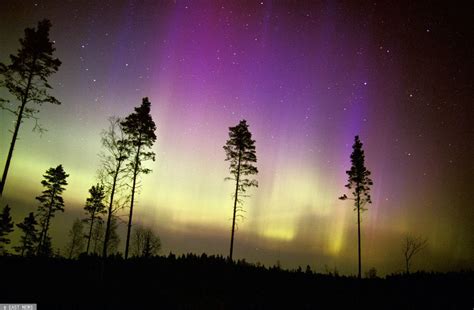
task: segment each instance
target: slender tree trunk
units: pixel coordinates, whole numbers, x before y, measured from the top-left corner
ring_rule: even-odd
[[[357,197],[357,208],[358,226],[358,278],[361,279],[361,243],[360,224],[360,195],[358,192]]]
[[[137,148],[137,151],[135,159],[134,170],[133,178],[132,191],[129,218],[127,230],[127,234],[125,252],[125,259],[129,258],[128,257],[129,249],[129,244],[131,231],[132,221],[134,202],[135,189],[136,185],[136,180],[138,173],[139,159],[141,144],[139,144]]]
[[[94,238],[93,250],[93,254],[95,254],[97,250],[97,237]]]
[[[236,182],[235,194],[234,199],[233,218],[232,225],[231,237],[230,250],[229,258],[232,262],[233,252],[234,234],[235,230],[236,212],[238,197],[238,189],[240,176],[241,156],[241,152],[239,149],[239,154],[237,171]]]
[[[16,123],[15,128],[7,157],[3,173],[1,182],[0,183],[0,196],[2,196],[6,181],[9,168],[13,152],[17,138],[18,133],[22,118],[22,116],[26,102],[24,101],[21,106],[19,112]]]
[[[47,237],[47,233],[49,229],[49,225],[51,216],[51,206],[47,217],[47,218],[44,230],[43,239],[42,244],[41,242],[41,246],[39,249],[40,251],[42,246],[43,248],[44,246],[44,242],[45,242]]]
[[[89,252],[90,243],[92,235],[93,226],[95,213],[95,209],[92,214],[91,219],[90,231],[88,236],[88,240],[87,245],[86,252],[87,256]]]
[[[404,252],[404,256],[406,265],[406,273],[408,276],[409,272],[409,255],[408,257],[409,243],[407,238],[406,243],[406,247]]]
[[[33,60],[32,69],[30,70],[27,85],[25,89],[24,94],[19,112],[15,126],[15,128],[6,161],[2,177],[0,184],[0,197],[2,196],[6,181],[11,160],[17,137],[20,125],[22,120],[23,114],[24,109],[26,105],[30,89],[33,76],[33,69],[36,64],[36,56]]]
[[[36,250],[36,254],[38,255],[40,251],[42,245],[43,235],[45,231],[45,226],[46,222],[45,221],[42,225],[42,227],[39,240],[38,241],[37,249]]]
[[[52,208],[55,196],[55,190],[53,190],[50,203],[48,210],[48,214],[40,236],[40,238],[37,250],[37,255],[39,254],[42,247],[46,238],[48,229],[49,229],[49,223],[52,211]]]
[[[113,181],[111,193],[109,204],[107,221],[103,247],[102,252],[102,257],[105,258],[107,257],[107,247],[109,239],[110,231],[111,220],[113,203],[115,191],[118,175],[120,170],[121,162],[120,162],[117,167],[113,178]]]

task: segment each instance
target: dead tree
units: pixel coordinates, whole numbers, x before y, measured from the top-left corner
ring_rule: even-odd
[[[404,238],[406,239],[405,240],[403,246],[403,252],[405,260],[406,268],[406,274],[409,274],[410,271],[411,261],[413,257],[427,246],[427,239],[425,238],[419,237],[421,236],[416,237],[409,235]]]

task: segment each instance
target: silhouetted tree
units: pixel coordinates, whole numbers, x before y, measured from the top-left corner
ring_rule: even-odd
[[[23,234],[20,239],[20,245],[14,248],[16,252],[23,256],[26,254],[27,256],[34,255],[35,244],[36,244],[38,238],[36,226],[38,224],[33,213],[34,212],[30,212],[28,216],[24,218],[23,222],[15,225],[23,232]]]
[[[158,235],[156,235],[150,228],[146,228],[139,226],[134,228],[134,233],[132,243],[132,254],[135,256],[148,257],[153,256],[157,254],[161,248],[161,241]]]
[[[66,179],[69,175],[64,172],[62,165],[59,165],[55,168],[51,168],[46,171],[46,174],[43,175],[44,179],[41,183],[45,188],[41,195],[35,198],[41,203],[38,209],[38,214],[40,218],[41,230],[38,245],[38,254],[44,252],[42,249],[47,238],[49,238],[48,233],[50,225],[50,220],[54,217],[56,212],[59,211],[64,212],[64,201],[61,195],[65,189],[67,183]]]
[[[13,231],[14,224],[10,215],[10,208],[7,204],[3,209],[2,213],[0,215],[0,253],[3,254],[7,252],[5,248],[4,249],[4,245],[10,244],[10,239],[6,236]]]
[[[101,140],[104,151],[101,155],[101,167],[99,171],[99,177],[102,183],[105,187],[109,197],[108,203],[107,218],[102,249],[102,255],[104,258],[107,256],[108,244],[110,237],[110,230],[113,214],[120,208],[120,204],[117,204],[115,200],[117,192],[123,189],[124,184],[122,183],[127,171],[125,163],[130,154],[130,149],[124,134],[123,127],[119,118],[112,117],[108,120],[110,124],[108,129],[102,132],[102,138]]]
[[[10,55],[11,64],[7,65],[0,63],[0,74],[2,77],[1,85],[5,87],[10,93],[14,97],[18,100],[19,104],[17,108],[6,107],[1,101],[2,107],[16,115],[17,118],[0,185],[0,196],[2,196],[5,185],[12,156],[21,123],[23,119],[34,118],[37,122],[38,118],[35,115],[40,111],[36,108],[27,106],[30,102],[39,105],[46,102],[59,105],[61,103],[54,97],[48,94],[48,89],[52,88],[48,83],[48,77],[57,71],[61,63],[59,59],[53,57],[53,53],[55,49],[49,35],[51,24],[49,20],[43,20],[38,23],[37,29],[31,28],[25,28],[25,37],[19,41],[21,46],[16,55]],[[41,129],[36,121],[36,128]]]
[[[77,257],[83,252],[84,246],[84,242],[83,223],[84,222],[79,219],[75,219],[71,228],[68,234],[69,238],[68,242],[66,246],[66,252],[70,260],[73,257]]]
[[[426,248],[428,240],[419,236],[420,237],[416,237],[409,235],[404,238],[406,239],[405,240],[403,246],[403,252],[405,260],[406,268],[406,274],[409,274],[410,272],[411,261],[414,255],[415,255],[421,251],[425,248]]]
[[[230,161],[230,172],[233,177],[231,178],[226,178],[226,180],[234,180],[236,185],[235,186],[232,224],[230,248],[229,259],[232,260],[235,227],[237,212],[244,210],[237,205],[243,203],[242,197],[246,197],[245,193],[247,188],[254,186],[257,188],[258,184],[256,180],[251,180],[246,176],[257,174],[258,170],[254,165],[257,161],[255,143],[249,130],[246,120],[242,120],[236,127],[229,127],[229,139],[224,147],[226,154],[226,161]]]
[[[86,234],[87,239],[86,254],[88,254],[90,246],[94,224],[95,221],[99,222],[103,221],[102,220],[101,216],[107,213],[106,209],[106,205],[104,203],[105,195],[104,186],[99,184],[95,185],[97,186],[92,186],[89,190],[90,196],[86,200],[86,204],[84,208],[88,217],[88,218],[84,219],[84,222],[89,223],[89,232],[87,236]]]
[[[130,164],[132,173],[132,183],[129,218],[128,222],[125,252],[125,260],[128,256],[133,212],[135,198],[135,194],[137,182],[137,176],[142,173],[147,175],[152,170],[142,167],[142,163],[147,160],[155,160],[155,153],[150,150],[156,140],[155,129],[156,131],[156,126],[150,114],[150,108],[151,104],[147,97],[142,99],[142,104],[134,109],[135,111],[126,117],[122,123],[123,129],[127,136],[127,140],[133,148],[132,155],[132,159]]]
[[[363,145],[360,140],[359,136],[355,136],[355,142],[353,145],[353,151],[350,157],[352,165],[350,170],[346,171],[348,178],[348,183],[346,187],[353,190],[352,194],[354,198],[352,198],[355,202],[355,209],[357,212],[358,234],[358,278],[361,279],[361,248],[360,219],[360,213],[366,210],[363,206],[367,203],[371,203],[371,198],[369,193],[370,187],[373,183],[369,177],[371,173],[365,166],[365,156],[362,147]],[[344,200],[349,199],[345,194],[338,199]]]

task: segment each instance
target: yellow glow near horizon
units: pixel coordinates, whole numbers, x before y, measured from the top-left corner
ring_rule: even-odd
[[[262,237],[270,239],[274,239],[282,241],[291,241],[295,238],[295,233],[293,229],[289,228],[268,228],[263,231],[261,235]]]

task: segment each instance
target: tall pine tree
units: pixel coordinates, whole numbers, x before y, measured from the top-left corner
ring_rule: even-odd
[[[32,118],[38,120],[36,115],[39,111],[37,107],[45,102],[59,105],[60,101],[48,93],[48,89],[52,88],[48,83],[49,76],[56,72],[61,64],[61,61],[53,56],[55,49],[49,35],[51,24],[49,20],[43,20],[38,23],[37,29],[31,28],[25,28],[25,38],[19,40],[21,46],[16,55],[10,55],[11,64],[7,65],[0,63],[0,75],[2,79],[0,82],[19,103],[17,108],[8,107],[2,103],[3,108],[13,113],[16,117],[15,126],[0,185],[0,196],[2,196],[5,186],[8,172],[19,130],[21,124],[24,119]],[[39,128],[37,122],[35,128]],[[35,107],[30,105],[35,103]]]
[[[358,278],[361,279],[361,243],[360,216],[361,212],[365,211],[364,205],[367,203],[371,203],[370,191],[370,187],[373,183],[369,176],[371,173],[365,166],[365,156],[362,147],[363,145],[360,140],[359,136],[355,136],[355,141],[353,145],[353,151],[350,157],[351,159],[351,169],[345,172],[348,176],[348,182],[345,186],[349,189],[353,190],[352,194],[354,198],[348,198],[345,194],[339,199],[343,200],[348,199],[354,200],[355,211],[357,211],[358,235]]]
[[[44,178],[41,183],[45,188],[41,195],[35,198],[41,203],[38,209],[38,214],[40,218],[41,230],[39,238],[37,250],[38,254],[45,253],[47,243],[49,242],[49,247],[51,242],[50,238],[48,234],[51,219],[54,217],[56,212],[59,211],[64,212],[64,201],[61,195],[65,189],[67,183],[66,179],[69,175],[65,173],[65,172],[61,164],[56,167],[56,168],[49,168],[43,176]]]
[[[224,147],[226,155],[226,161],[230,161],[230,172],[232,177],[225,179],[235,181],[235,188],[234,197],[232,226],[229,259],[232,260],[235,228],[237,212],[243,209],[237,205],[244,203],[242,199],[245,195],[247,188],[255,186],[256,188],[258,185],[257,181],[253,179],[252,180],[247,177],[258,173],[258,169],[254,165],[257,161],[255,143],[249,130],[246,120],[242,120],[236,127],[229,127],[229,139]]]
[[[128,142],[133,148],[130,166],[132,173],[132,183],[130,207],[129,217],[127,229],[127,234],[125,250],[125,258],[128,258],[130,238],[132,223],[133,212],[137,182],[137,177],[141,174],[148,174],[152,170],[142,167],[143,162],[147,160],[155,160],[155,154],[151,149],[151,148],[156,140],[155,129],[156,131],[156,126],[151,116],[150,111],[151,104],[147,97],[142,99],[142,104],[134,109],[135,111],[126,117],[122,124],[124,132],[126,133]]]
[[[5,253],[6,253],[6,251],[4,247],[4,245],[10,244],[10,239],[6,236],[13,231],[13,228],[14,224],[12,220],[12,218],[10,214],[10,208],[7,204],[0,215],[0,254]]]
[[[33,213],[34,212],[30,212],[28,216],[24,218],[23,222],[15,225],[24,233],[20,238],[20,246],[15,247],[15,251],[22,256],[28,255],[26,256],[34,255],[35,245],[38,238],[36,226],[38,224]]]

